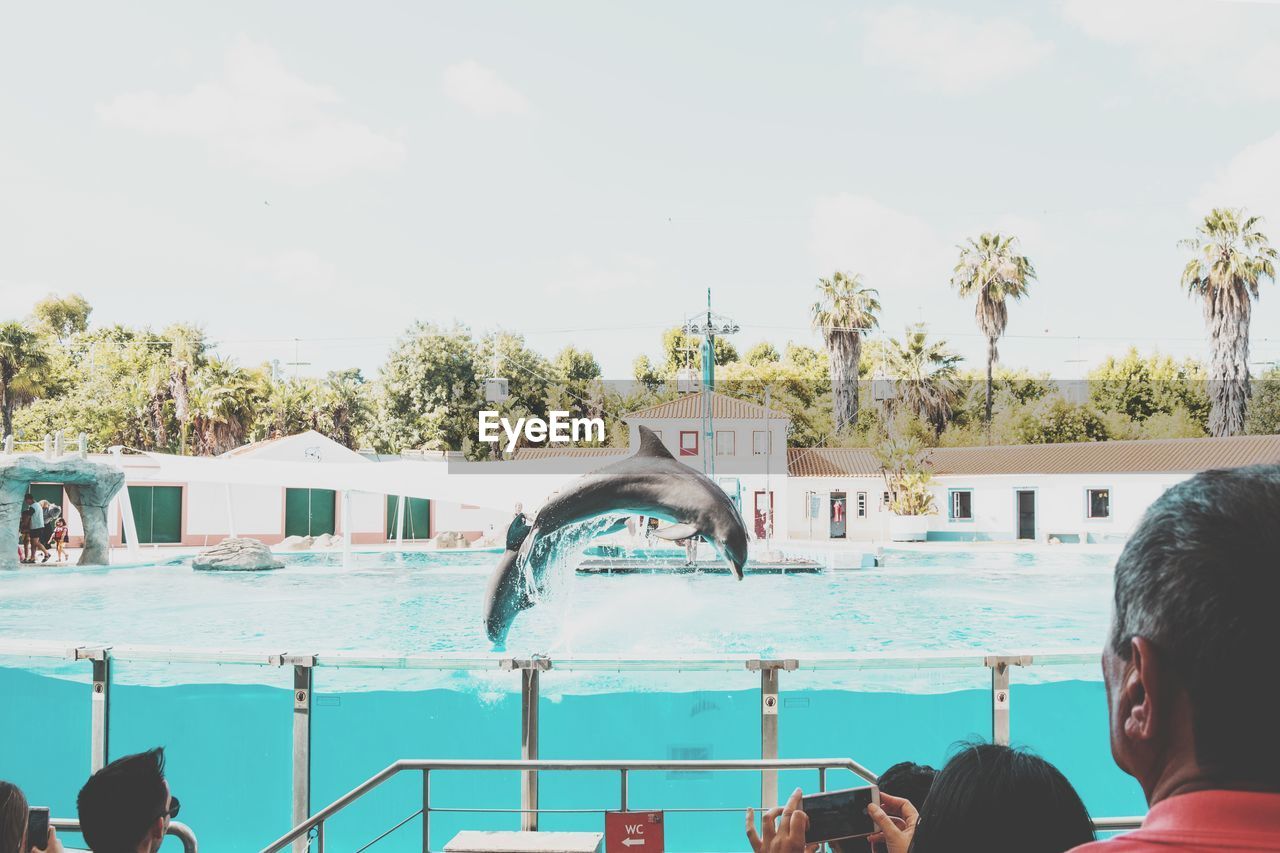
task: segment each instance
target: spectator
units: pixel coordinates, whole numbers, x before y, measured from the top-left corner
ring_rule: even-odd
[[[35,501],[32,494],[27,493],[25,497],[22,518],[20,522],[20,531],[25,530],[24,534],[26,549],[25,562],[30,564],[35,562],[35,549],[41,550],[43,557],[42,562],[47,562],[50,555],[42,540],[42,536],[45,523],[43,509],[39,503]]]
[[[53,540],[55,544],[57,556],[57,562],[61,563],[67,559],[66,547],[69,536],[69,530],[66,524],[66,519],[60,516],[55,523],[53,534]]]
[[[1030,753],[1000,745],[976,744],[965,747],[937,774],[921,811],[908,800],[881,791],[881,807],[871,806],[868,812],[881,831],[869,839],[893,853],[1061,853],[1094,839],[1091,819],[1074,788],[1052,764]],[[780,826],[771,832],[771,824],[779,809],[765,815],[765,839],[756,838],[753,825],[747,833],[756,853],[803,853],[808,818],[799,809],[801,792],[797,790],[782,812]]]
[[[28,818],[30,810],[26,797],[18,787],[8,782],[0,781],[0,853],[62,853],[63,849],[52,826],[48,828],[46,837],[42,839],[27,839]]]
[[[1202,473],[1167,490],[1148,510],[1117,560],[1112,628],[1102,661],[1109,710],[1111,750],[1117,765],[1139,781],[1150,808],[1142,829],[1084,850],[1120,853],[1143,851],[1280,850],[1280,726],[1276,721],[1280,684],[1274,676],[1278,649],[1275,608],[1280,596],[1280,466],[1272,465]]]
[[[79,793],[77,803],[82,834],[93,853],[154,853],[159,850],[171,821],[179,813],[179,800],[171,795],[164,773],[164,756],[162,747],[124,757],[109,764],[91,776]]]
[[[45,563],[49,558],[49,549],[57,520],[61,518],[61,507],[46,500],[38,501],[44,517],[44,525],[39,533],[40,542],[45,552]]]
[[[908,800],[919,809],[923,807],[938,771],[934,767],[908,762],[901,762],[892,766],[879,775],[877,785],[882,793]],[[867,844],[863,839],[832,842],[830,846],[835,853],[867,853]],[[885,850],[883,844],[878,844],[872,849],[878,853]]]
[[[879,775],[877,784],[881,791],[896,797],[907,799],[919,808],[923,808],[932,786],[938,773],[937,769],[930,766],[917,764],[910,762],[901,762],[892,766]]]

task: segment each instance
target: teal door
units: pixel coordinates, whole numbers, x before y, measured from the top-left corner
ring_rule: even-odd
[[[291,489],[286,489],[285,510],[285,536],[316,536],[335,533],[336,507],[336,492],[332,490],[316,489]]]
[[[406,497],[404,504],[405,513],[404,528],[404,540],[424,540],[430,538],[430,500],[421,498]],[[386,516],[387,520],[387,539],[392,541],[396,540],[398,528],[397,512],[399,504],[399,497],[388,495]]]
[[[128,493],[138,534],[138,544],[175,544],[181,542],[182,488],[177,486],[128,486]],[[122,541],[127,540],[127,532],[122,527]]]
[[[64,516],[66,508],[65,492],[62,484],[33,484],[28,488],[36,502],[46,500],[62,509]]]

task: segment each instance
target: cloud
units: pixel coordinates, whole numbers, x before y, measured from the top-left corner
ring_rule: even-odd
[[[1094,39],[1133,50],[1136,65],[1142,72],[1181,87],[1190,87],[1207,97],[1226,102],[1248,98],[1269,99],[1280,97],[1280,56],[1273,46],[1277,35],[1273,11],[1253,8],[1270,4],[1196,0],[1065,0],[1062,6],[1064,19]]]
[[[273,281],[295,295],[321,296],[335,291],[339,281],[338,271],[335,265],[308,250],[302,249],[288,249],[267,256],[251,258],[248,262],[249,271],[266,273]]]
[[[505,116],[523,116],[532,113],[532,105],[521,92],[503,80],[497,72],[472,60],[448,66],[442,77],[442,89],[445,95],[476,115],[485,118]]]
[[[827,275],[837,270],[861,273],[868,286],[879,289],[883,295],[891,290],[931,287],[948,281],[953,263],[954,246],[939,237],[928,223],[911,214],[893,209],[866,195],[841,193],[819,199],[815,206],[811,224],[810,249],[820,274]]]
[[[182,138],[203,142],[215,160],[265,177],[297,184],[311,184],[361,171],[395,169],[405,158],[404,143],[338,113],[343,100],[334,89],[308,82],[286,68],[277,54],[268,46],[239,35],[228,50],[221,77],[182,94],[168,94],[152,91],[125,93],[97,105],[96,112],[106,124],[153,136]]]
[[[602,263],[582,253],[573,253],[563,259],[563,272],[555,275],[546,286],[545,290],[548,295],[564,295],[588,297],[606,294],[633,294],[646,291],[652,288],[656,265],[652,259],[634,255],[627,255]]]
[[[1204,184],[1190,205],[1194,215],[1200,217],[1213,207],[1247,207],[1251,213],[1262,215],[1270,225],[1267,229],[1280,241],[1280,131],[1271,136],[1248,146],[1235,155],[1213,178]]]
[[[1051,53],[1052,45],[1037,38],[1029,28],[1010,18],[994,18],[980,21],[956,14],[932,10],[926,12],[908,5],[896,5],[873,16],[864,44],[864,61],[868,66],[907,72],[918,87],[952,93],[970,91],[1035,67]]]

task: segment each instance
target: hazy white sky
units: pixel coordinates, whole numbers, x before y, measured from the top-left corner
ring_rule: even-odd
[[[95,305],[97,322],[201,321],[224,353],[246,363],[300,357],[309,373],[354,364],[372,372],[411,319],[520,331],[548,355],[569,342],[595,351],[611,377],[626,376],[637,352],[656,352],[658,333],[700,307],[712,286],[717,308],[742,323],[741,348],[761,339],[816,342],[807,321],[816,278],[837,268],[862,272],[881,292],[887,331],[923,319],[972,359],[982,352],[969,307],[947,287],[957,242],[986,228],[1016,232],[1041,275],[1029,301],[1012,309],[1004,361],[1078,376],[1080,361],[1133,344],[1181,355],[1205,353],[1199,308],[1178,290],[1184,254],[1177,246],[1209,205],[1243,205],[1270,218],[1273,241],[1280,241],[1280,4],[1201,1],[735,3],[263,3],[82,5],[8,4],[0,27],[0,293],[8,316],[20,316],[44,293],[80,291]],[[1280,359],[1280,289],[1267,285],[1253,323],[1255,361]]]

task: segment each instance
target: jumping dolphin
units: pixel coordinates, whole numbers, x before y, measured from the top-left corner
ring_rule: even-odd
[[[533,593],[540,590],[554,549],[546,538],[566,527],[607,515],[645,515],[671,522],[653,533],[663,539],[684,539],[698,534],[714,544],[740,581],[747,556],[748,534],[739,512],[724,490],[699,471],[674,459],[654,432],[641,425],[639,448],[632,456],[584,476],[548,500],[526,531],[518,519],[512,526],[505,550],[490,579],[485,595],[485,626],[491,642],[502,643],[518,611],[534,606]]]

